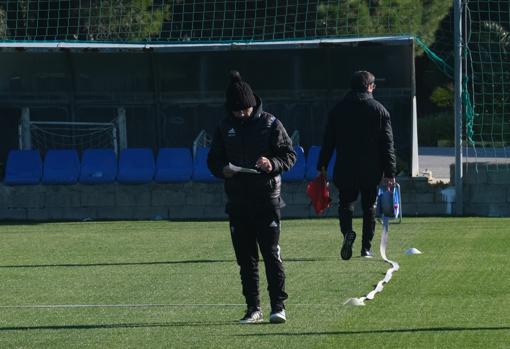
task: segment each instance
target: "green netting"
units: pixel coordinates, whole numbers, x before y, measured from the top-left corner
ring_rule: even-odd
[[[473,105],[473,113],[467,117],[467,135],[475,146],[487,153],[508,158],[510,153],[510,104],[510,2],[506,0],[469,0],[466,5],[466,52],[467,74],[469,78],[466,86],[472,98],[465,100]]]
[[[508,147],[510,142],[510,0],[465,0],[462,5],[464,10],[462,19],[463,29],[463,89],[462,98],[464,118],[464,144],[470,146],[474,151],[474,156],[494,161],[503,166],[490,167],[509,169],[510,150]],[[445,75],[453,80],[453,18],[451,14],[438,28],[435,39],[431,44],[427,44],[417,38],[416,42]]]
[[[418,38],[419,54],[423,51],[434,61],[447,76],[451,76],[453,64],[453,33],[452,0],[313,0],[309,1],[291,0],[256,1],[240,0],[173,0],[23,0],[11,1],[0,1],[0,42],[49,41],[137,43],[164,43],[187,42],[192,43],[273,40],[285,40],[393,35],[409,34]],[[510,0],[463,0],[465,33],[464,91],[463,98],[465,117],[465,142],[479,149],[504,150],[504,156],[508,158],[505,148],[510,142]]]
[[[447,1],[440,0],[369,0],[301,1],[297,0],[249,1],[218,0],[214,1],[184,0],[81,0],[77,1],[19,0],[15,1],[0,1],[0,40],[7,41],[89,41],[128,42],[164,42],[187,41],[192,42],[246,40],[285,40],[309,38],[398,34],[418,34],[427,41],[433,38],[435,29],[450,7]]]
[[[469,92],[469,76],[463,74],[463,83],[462,96],[463,112],[465,116],[465,129],[466,139],[469,145],[474,146],[476,145],[474,138],[473,124],[475,115],[474,109],[471,102],[472,98]],[[453,67],[437,54],[433,51],[418,37],[415,38],[417,44],[421,47],[426,55],[438,66],[439,70],[449,78],[453,80],[454,76]],[[464,50],[465,54],[466,59],[467,50]]]

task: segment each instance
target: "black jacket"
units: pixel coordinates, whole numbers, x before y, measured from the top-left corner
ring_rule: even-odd
[[[367,186],[377,185],[383,177],[394,177],[396,173],[396,164],[393,137],[389,112],[377,101],[373,97],[371,93],[360,93],[351,91],[331,110],[329,114],[323,142],[317,166],[319,172],[322,166],[326,167],[335,149],[336,149],[336,161],[334,169],[334,182],[337,187],[351,187],[355,185]]]
[[[214,134],[207,162],[210,170],[217,177],[226,179],[224,184],[229,203],[236,204],[264,204],[268,203],[279,204],[281,188],[281,172],[289,170],[294,164],[296,160],[296,154],[293,149],[291,140],[281,122],[272,115],[262,110],[262,101],[257,97],[257,105],[249,119],[239,119],[230,114],[221,121]],[[222,171],[223,167],[231,163],[240,167],[255,168],[256,161],[262,156],[268,158],[272,164],[273,170],[268,175],[264,172],[257,174],[238,173],[231,178],[224,178]]]

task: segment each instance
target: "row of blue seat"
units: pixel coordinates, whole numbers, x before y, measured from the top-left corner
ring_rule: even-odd
[[[48,150],[43,161],[38,150],[10,150],[8,157],[4,182],[9,185],[48,184],[73,184],[78,182],[86,184],[112,183],[116,181],[129,184],[155,182],[183,182],[192,180],[199,182],[210,182],[219,180],[212,175],[207,166],[207,156],[210,148],[198,148],[193,159],[190,148],[160,148],[155,162],[152,150],[148,148],[128,148],[121,151],[118,162],[113,149],[88,149],[83,152],[81,162],[77,150]],[[301,181],[305,179],[313,179],[316,175],[316,164],[320,150],[319,146],[313,146],[309,149],[306,159],[302,148],[296,145],[297,163],[291,170],[283,174],[283,180],[288,181]],[[331,177],[333,160],[328,168],[328,173]]]

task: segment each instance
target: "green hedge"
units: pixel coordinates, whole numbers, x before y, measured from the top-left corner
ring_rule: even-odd
[[[418,119],[418,141],[420,146],[454,146],[454,117],[453,112],[440,112],[442,113],[433,114],[419,118]]]

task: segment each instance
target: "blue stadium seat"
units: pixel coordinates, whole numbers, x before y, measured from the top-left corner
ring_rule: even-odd
[[[320,146],[312,145],[308,150],[308,152],[306,158],[306,180],[310,180],[314,179],[317,175],[317,168],[316,170],[319,155],[320,151]]]
[[[193,169],[192,180],[199,182],[213,182],[219,180],[218,178],[214,177],[208,168],[207,163],[207,159],[210,148],[208,147],[199,147],[196,151],[195,157],[193,161]]]
[[[42,161],[38,150],[11,150],[8,155],[4,183],[10,185],[15,185],[38,184],[40,181],[42,174]]]
[[[306,169],[306,162],[303,148],[300,146],[294,146],[294,149],[297,155],[297,159],[295,164],[288,172],[283,172],[282,177],[283,181],[303,181],[305,177]]]
[[[155,168],[154,158],[152,150],[148,148],[128,148],[121,151],[119,163],[117,180],[121,183],[131,184],[140,183],[146,183],[151,182],[154,176]]]
[[[83,153],[82,158],[79,181],[85,184],[110,183],[115,181],[117,174],[117,162],[115,152],[111,149],[86,149]]]
[[[161,148],[158,154],[156,164],[156,171],[155,180],[158,182],[182,182],[191,180],[193,169],[193,162],[190,148]]]
[[[42,182],[44,184],[75,184],[78,179],[80,168],[80,164],[77,151],[73,149],[59,150],[52,149],[47,152],[44,159]]]
[[[312,145],[309,149],[307,154],[306,161],[306,179],[311,180],[316,177],[318,173],[316,169],[319,155],[321,148],[320,146]],[[336,150],[332,156],[328,165],[327,171],[328,173],[328,179],[332,180],[333,174],[334,166],[336,159]]]

